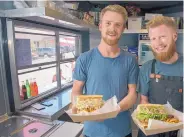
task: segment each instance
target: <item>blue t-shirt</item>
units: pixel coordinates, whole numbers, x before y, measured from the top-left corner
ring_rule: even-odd
[[[156,61],[155,66],[155,73],[157,74],[169,76],[181,76],[182,78],[183,74],[183,56],[181,55],[179,55],[179,57],[177,61],[175,63],[171,64],[166,64],[159,61]],[[152,65],[153,60],[151,60],[147,62],[140,68],[138,82],[138,92],[139,92],[143,95],[148,96],[148,91],[149,87],[150,77]]]
[[[103,94],[103,100],[107,100],[116,95],[118,102],[122,100],[128,93],[128,84],[136,84],[138,77],[138,65],[136,59],[130,53],[122,51],[120,53],[117,57],[113,58],[106,57],[102,56],[97,47],[93,49],[84,53],[77,59],[75,68],[73,76],[74,79],[85,82],[84,90],[85,94]],[[83,134],[92,137],[122,137],[128,135],[131,131],[131,119],[129,111],[122,112],[115,118],[104,120],[103,122],[89,121],[84,122],[84,129]]]

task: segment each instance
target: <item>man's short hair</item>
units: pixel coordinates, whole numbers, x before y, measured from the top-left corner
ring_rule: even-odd
[[[127,12],[125,8],[119,5],[109,5],[107,6],[101,10],[100,19],[101,20],[106,11],[111,11],[121,14],[124,20],[124,24],[126,24],[128,17],[128,16]]]
[[[177,26],[175,20],[171,17],[164,16],[160,15],[156,15],[158,16],[153,17],[146,25],[147,30],[149,31],[149,28],[153,28],[161,25],[164,25],[171,28],[176,31],[177,31]]]

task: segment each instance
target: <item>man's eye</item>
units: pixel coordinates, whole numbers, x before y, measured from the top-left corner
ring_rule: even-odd
[[[120,27],[122,25],[120,24],[116,24],[117,27]]]
[[[107,25],[110,25],[110,22],[106,22]]]
[[[157,38],[152,38],[149,40],[155,40]]]

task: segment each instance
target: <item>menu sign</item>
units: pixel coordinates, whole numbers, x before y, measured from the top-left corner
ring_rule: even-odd
[[[16,39],[15,42],[15,52],[16,60],[17,68],[24,66],[30,65],[32,64],[32,60],[31,51],[30,39]]]

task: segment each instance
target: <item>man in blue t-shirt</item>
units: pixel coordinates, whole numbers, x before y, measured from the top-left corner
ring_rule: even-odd
[[[84,127],[83,134],[87,137],[131,137],[131,118],[129,110],[133,105],[136,101],[137,96],[136,89],[136,85],[138,77],[138,65],[136,60],[134,56],[127,52],[122,51],[118,46],[118,40],[120,39],[121,35],[125,28],[125,24],[127,20],[127,14],[126,9],[118,5],[109,5],[101,11],[99,29],[101,32],[102,39],[98,47],[84,53],[77,59],[75,68],[73,76],[74,80],[72,92],[72,97],[78,95],[82,94],[82,91],[89,95],[99,94],[103,95],[103,100],[107,100],[115,95],[117,97],[120,108],[119,113],[116,118],[106,119],[99,121],[84,121]]]
[[[175,21],[168,17],[161,16],[157,16],[148,22],[147,26],[151,44],[151,48],[156,59],[146,62],[141,68],[139,74],[139,79],[138,90],[141,94],[140,103],[164,104],[170,103],[173,107],[179,111],[183,112],[183,56],[179,55],[176,51],[177,31]],[[148,136],[151,137],[158,137],[162,136],[167,137],[177,137],[177,131],[172,131],[170,132],[164,133]],[[138,137],[145,137],[143,132],[139,131]]]

